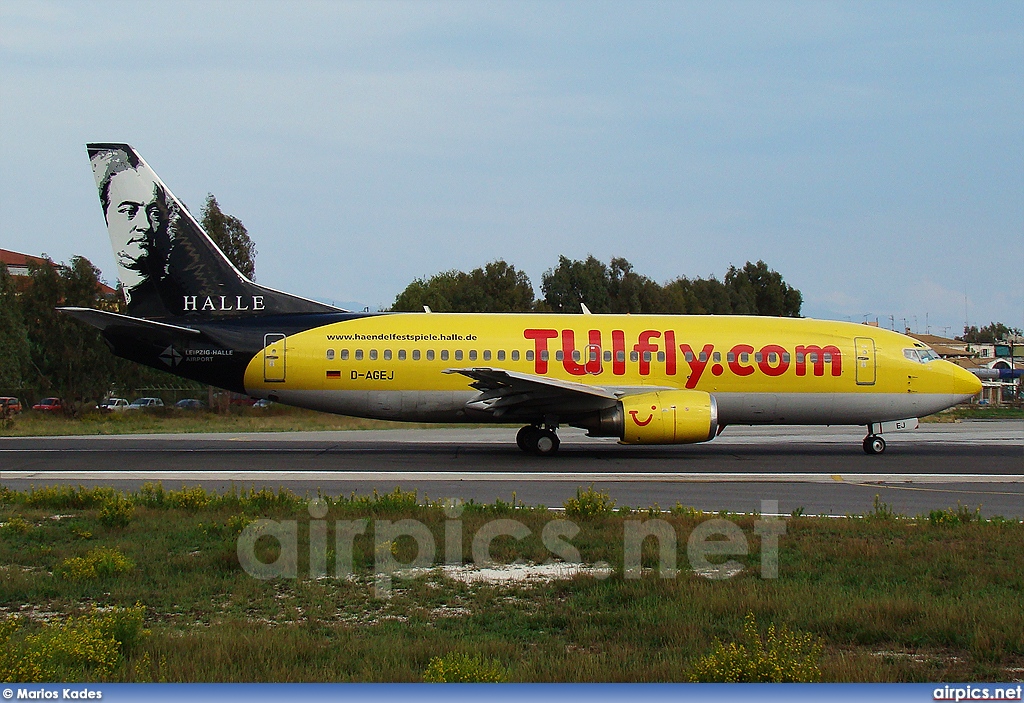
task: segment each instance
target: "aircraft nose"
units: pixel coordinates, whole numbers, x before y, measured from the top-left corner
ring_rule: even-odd
[[[976,376],[968,371],[958,366],[953,365],[952,369],[953,383],[953,391],[954,395],[959,396],[961,401],[965,401],[981,392],[983,387],[981,380]]]

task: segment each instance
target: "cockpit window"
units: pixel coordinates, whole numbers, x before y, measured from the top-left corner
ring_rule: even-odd
[[[905,358],[922,363],[927,363],[940,358],[938,354],[933,350],[926,348],[921,349],[904,349],[903,351]]]

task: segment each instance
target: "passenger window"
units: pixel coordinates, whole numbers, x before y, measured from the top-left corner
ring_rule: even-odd
[[[687,352],[684,354],[684,358],[686,362],[691,362],[694,360],[694,356],[692,352]]]
[[[818,360],[817,353],[811,353],[807,355],[807,359],[811,364],[817,363]]]
[[[564,356],[562,351],[561,350],[557,350],[555,354],[555,360],[558,361],[563,361]]]
[[[413,350],[412,353],[412,360],[415,361],[419,361],[421,358],[421,354],[420,350]]]
[[[449,351],[447,350],[442,350],[440,356],[441,360],[446,362],[449,358]]]
[[[535,357],[535,354],[533,350],[528,350],[526,353],[526,360],[529,361],[534,361]],[[515,352],[513,352],[513,355],[515,355]]]
[[[763,360],[763,356],[761,352],[757,352],[756,354],[755,352],[755,362],[760,364]]]
[[[597,361],[598,359],[598,351],[595,349],[591,349],[589,355],[589,360],[592,361]]]
[[[832,357],[831,353],[827,352],[823,353],[823,361],[827,363],[829,363],[832,361]]]
[[[748,363],[749,361],[749,353],[744,352],[740,354],[740,359],[742,363]]]
[[[340,353],[340,358],[343,360],[348,360],[349,358],[349,350],[347,349],[342,349]]]
[[[369,353],[369,359],[372,360],[377,360],[378,356],[378,352],[376,349],[372,349]]]
[[[384,350],[383,355],[383,359],[386,360],[391,360],[392,358],[392,351],[390,350]]]
[[[407,356],[407,352],[403,349],[398,351],[398,358],[401,362],[402,361],[406,360]]]
[[[461,350],[456,350],[454,356],[455,360],[460,361],[463,359],[463,351]]]
[[[499,350],[497,353],[497,360],[500,361],[504,361],[506,357],[506,352],[503,350]]]
[[[517,350],[512,350],[511,355],[512,361],[520,361],[520,352]],[[533,360],[532,352],[527,352],[527,360]]]
[[[714,352],[713,355],[713,360],[716,362],[721,362],[721,356],[720,352]]]
[[[707,354],[703,351],[699,353],[699,357],[698,357],[700,362],[707,362]]]
[[[660,350],[657,354],[657,361],[659,362],[663,362],[666,360],[666,356],[665,352],[661,351]]]
[[[604,357],[604,361],[607,362],[611,362],[612,360],[612,352],[608,350],[606,350],[603,355]]]
[[[726,357],[728,362],[731,363],[735,362],[735,353],[733,352],[728,352]]]
[[[782,354],[782,361],[787,364],[790,363],[790,355],[787,351]]]
[[[542,361],[548,361],[549,359],[549,354],[548,350],[544,350],[540,352],[540,357]]]
[[[650,362],[652,357],[650,351],[646,351],[644,352],[643,353],[643,360],[646,362]]]
[[[630,354],[630,361],[633,362],[637,362],[639,359],[639,355],[637,351],[631,351]]]
[[[469,353],[469,361],[473,361],[477,360],[477,351],[475,350],[470,350]]]
[[[777,363],[778,359],[778,354],[774,352],[770,352],[768,356],[768,362],[772,364],[773,364]]]
[[[426,355],[426,359],[429,361],[433,361],[435,358],[435,351],[433,350],[427,350]]]
[[[805,359],[805,354],[801,352],[796,354],[796,361],[799,365],[800,364],[804,363]]]
[[[329,360],[333,360],[335,357],[335,350],[333,349],[327,349],[326,354],[326,358]]]
[[[359,349],[355,351],[355,360],[359,361],[363,360],[363,350]]]
[[[581,354],[579,350],[573,350],[572,355],[572,357],[575,362],[579,362],[581,359]]]
[[[619,362],[625,362],[625,352],[622,350],[618,350],[616,353],[616,360]]]
[[[486,361],[490,361],[492,357],[491,351],[486,349],[483,353],[483,360]]]

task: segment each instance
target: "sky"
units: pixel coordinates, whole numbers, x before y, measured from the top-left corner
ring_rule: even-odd
[[[93,141],[129,142],[194,213],[212,191],[225,211],[242,219],[257,246],[256,281],[303,296],[355,306],[389,306],[409,281],[450,269],[469,270],[501,258],[528,274],[536,287],[560,257],[626,257],[638,272],[663,283],[680,276],[721,278],[729,266],[762,259],[803,293],[805,316],[880,323],[950,335],[994,320],[1024,328],[1024,4],[1017,2],[692,2],[27,2],[3,0],[0,14],[0,247],[61,260],[86,255],[112,284],[116,271],[84,146]]]

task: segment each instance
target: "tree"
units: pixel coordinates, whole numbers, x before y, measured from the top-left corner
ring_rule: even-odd
[[[593,313],[605,313],[612,312],[612,298],[610,294],[611,274],[608,267],[591,255],[584,261],[572,260],[560,255],[558,265],[543,274],[541,287],[546,305],[551,311],[563,313],[581,313],[581,304],[585,304]]]
[[[391,308],[392,311],[421,311],[425,305],[435,312],[528,312],[534,308],[534,290],[528,276],[502,260],[498,260],[467,273],[455,270],[440,273],[428,279],[416,279],[399,294]]]
[[[802,304],[802,293],[785,283],[781,275],[767,266],[762,260],[755,263],[747,262],[741,270],[732,265],[725,276],[725,284],[728,290],[734,314],[748,314],[753,315],[799,317]]]
[[[29,342],[24,322],[21,303],[13,280],[5,264],[0,263],[0,391],[13,393],[23,388],[26,375],[30,365]]]
[[[1020,329],[1009,327],[1002,323],[992,322],[987,325],[980,328],[973,326],[965,326],[964,333],[959,339],[968,343],[981,344],[990,344],[1007,339],[1011,335],[1021,335],[1022,333]]]
[[[255,245],[251,240],[244,225],[238,218],[222,212],[214,195],[209,193],[201,214],[201,224],[205,231],[240,272],[251,280],[255,280],[254,275],[257,252]]]
[[[114,378],[116,362],[97,330],[57,311],[57,306],[100,307],[99,271],[85,257],[75,256],[69,265],[58,265],[47,258],[44,264],[29,263],[30,284],[21,297],[30,354],[29,384],[41,393],[59,395],[75,410],[79,404],[98,401],[107,394]]]

